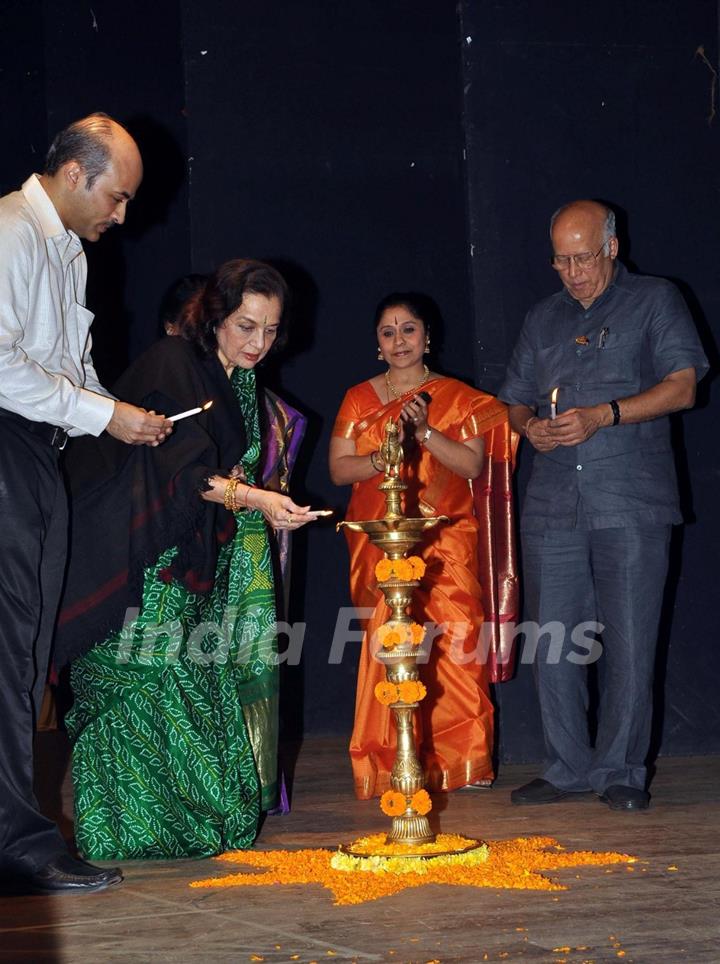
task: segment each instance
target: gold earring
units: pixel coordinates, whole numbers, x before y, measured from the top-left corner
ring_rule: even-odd
[[[381,346],[378,346],[377,353],[377,360],[382,362],[383,358],[382,351],[380,347]]]
[[[430,339],[428,336],[425,343],[424,354],[429,354],[430,352]]]

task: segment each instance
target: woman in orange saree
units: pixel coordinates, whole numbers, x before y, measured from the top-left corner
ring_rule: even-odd
[[[428,692],[416,717],[418,744],[429,790],[452,790],[460,787],[489,785],[493,779],[493,709],[489,694],[487,639],[483,646],[483,611],[479,569],[480,545],[485,537],[474,511],[470,480],[480,476],[486,456],[493,454],[510,464],[510,434],[505,404],[458,381],[430,372],[422,361],[429,339],[428,312],[424,298],[413,294],[391,294],[379,304],[375,317],[380,356],[389,365],[387,372],[353,387],[346,394],[336,420],[330,450],[330,471],[335,484],[353,484],[347,520],[375,519],[385,515],[385,499],[378,486],[383,468],[379,451],[388,417],[404,422],[405,511],[407,515],[448,515],[450,523],[432,528],[412,551],[423,558],[428,569],[413,599],[412,616],[418,622],[428,624],[433,638],[427,663],[419,668]],[[372,612],[365,625],[358,677],[354,727],[350,748],[356,794],[362,800],[388,790],[397,739],[391,713],[374,698],[374,687],[385,676],[382,664],[374,658],[376,630],[390,615],[378,587],[373,568],[383,556],[364,534],[346,530],[350,554],[351,593],[354,606]]]

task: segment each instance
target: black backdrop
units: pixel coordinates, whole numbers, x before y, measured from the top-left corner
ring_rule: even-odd
[[[378,371],[370,321],[374,304],[388,289],[419,288],[436,298],[445,321],[436,366],[495,391],[526,308],[558,283],[546,266],[548,216],[563,200],[586,195],[607,199],[621,208],[626,256],[641,270],[675,278],[684,287],[711,357],[720,296],[717,271],[718,119],[708,122],[716,92],[718,10],[711,0],[641,0],[598,5],[469,0],[458,5],[433,1],[234,0],[74,3],[6,0],[0,13],[0,190],[10,190],[40,164],[50,135],[70,120],[96,108],[118,115],[137,134],[146,162],[146,178],[125,227],[89,249],[97,366],[108,381],[155,337],[158,298],[170,279],[189,270],[205,271],[228,256],[268,257],[284,269],[298,297],[292,343],[282,366],[264,376],[307,413],[311,422],[297,480],[298,497],[342,509],[348,494],[329,483],[324,458],[332,419],[346,387]],[[720,460],[714,441],[708,381],[697,409],[677,424],[686,507],[693,521],[677,539],[659,665],[659,739],[664,753],[720,750],[713,554],[718,517],[713,496]],[[344,541],[326,524],[296,539],[293,616],[308,622],[302,664],[286,673],[286,700],[293,729],[350,731],[356,652],[352,643],[339,666],[326,661],[339,607],[348,605]],[[497,691],[503,760],[534,759],[540,753],[534,695],[527,666]],[[521,457],[517,483],[522,497],[528,459]]]

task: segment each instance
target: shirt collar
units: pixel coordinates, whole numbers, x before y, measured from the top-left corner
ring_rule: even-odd
[[[607,287],[598,298],[597,297],[587,309],[563,287],[562,292],[563,299],[582,313],[589,311],[605,301],[612,289],[618,284],[622,282],[627,274],[627,270],[621,262],[616,258],[612,276]]]
[[[53,203],[40,182],[38,175],[32,174],[22,186],[22,192],[37,218],[45,238],[54,242],[64,263],[68,265],[82,250],[82,245],[78,236],[71,230],[65,228]]]

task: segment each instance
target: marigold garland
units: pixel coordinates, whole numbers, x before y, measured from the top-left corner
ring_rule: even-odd
[[[382,832],[358,838],[348,847],[356,854],[370,856],[374,855],[383,857],[396,856],[406,857],[410,854],[420,853],[425,856],[444,854],[449,851],[460,852],[476,846],[480,843],[477,839],[468,838],[458,834],[444,833],[437,834],[434,841],[419,845],[394,842],[387,843],[387,835]]]
[[[410,803],[411,808],[415,810],[419,814],[423,816],[429,813],[432,808],[432,802],[429,794],[425,789],[421,789],[413,794]]]
[[[380,797],[380,806],[383,812],[388,816],[392,817],[401,815],[407,808],[407,800],[404,794],[397,791],[388,790]]]
[[[422,579],[426,570],[426,565],[420,557],[412,556],[407,559],[400,558],[396,560],[382,559],[375,565],[375,575],[378,582],[385,582],[391,579],[396,579],[402,581],[413,581]]]
[[[413,646],[419,646],[425,635],[424,627],[417,623],[413,622],[408,623],[395,620],[391,620],[377,628],[376,637],[378,643],[382,648],[390,650],[405,644]]]
[[[352,872],[332,866],[335,852],[323,849],[309,849],[294,851],[238,851],[225,854],[215,859],[226,863],[240,865],[256,870],[199,880],[189,884],[193,888],[262,887],[272,885],[319,884],[332,892],[335,905],[353,905],[393,895],[407,888],[431,884],[542,891],[563,891],[565,886],[544,876],[541,872],[577,867],[635,863],[637,858],[615,852],[565,851],[552,837],[531,837],[491,842],[486,860],[477,863],[467,862],[442,863],[442,858],[431,860],[413,860],[413,864],[423,864],[428,873],[402,873],[385,868],[381,873]],[[375,852],[373,843],[368,843],[369,852]],[[353,850],[357,849],[360,841],[354,841]],[[446,835],[438,835],[437,843]],[[458,849],[451,845],[442,849]],[[377,838],[363,838],[369,842]]]
[[[475,866],[487,861],[489,852],[487,845],[482,845],[467,853],[447,854],[434,857],[430,860],[404,856],[383,856],[375,855],[364,857],[359,857],[341,852],[335,853],[330,862],[331,868],[347,872],[361,872],[377,874],[413,874],[425,876],[431,873],[434,864],[445,868],[461,866]]]
[[[377,700],[384,706],[389,706],[397,702],[410,703],[418,702],[425,698],[427,691],[425,686],[421,681],[407,680],[396,684],[385,681],[378,682],[374,689],[374,694]]]

